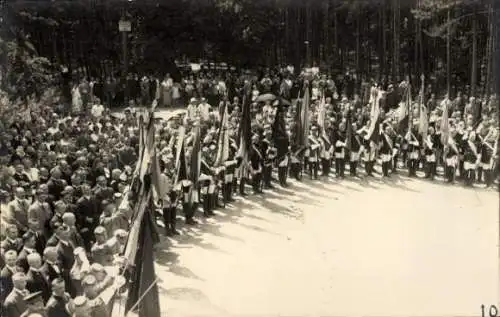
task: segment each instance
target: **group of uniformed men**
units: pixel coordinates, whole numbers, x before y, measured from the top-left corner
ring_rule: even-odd
[[[177,204],[181,201],[187,224],[195,224],[193,217],[198,207],[202,206],[204,216],[210,217],[215,209],[232,201],[235,194],[246,196],[246,183],[251,185],[254,193],[261,194],[263,189],[273,189],[273,169],[277,168],[277,180],[281,186],[286,187],[288,175],[300,180],[304,172],[312,179],[318,179],[320,170],[323,176],[329,176],[334,165],[336,177],[344,178],[348,164],[350,177],[359,177],[358,167],[363,164],[367,177],[374,176],[377,159],[381,162],[382,177],[390,177],[402,164],[408,168],[408,175],[415,178],[421,167],[425,172],[425,178],[433,180],[438,174],[438,166],[443,165],[444,179],[453,183],[457,175],[470,187],[475,180],[481,182],[483,177],[487,187],[493,183],[498,134],[496,123],[485,119],[476,129],[461,122],[452,120],[448,139],[442,141],[439,121],[430,123],[425,135],[420,132],[418,120],[414,120],[405,131],[398,133],[397,123],[382,117],[378,138],[369,137],[371,118],[353,122],[349,117],[358,110],[345,98],[335,105],[331,103],[332,98],[326,98],[327,117],[323,126],[317,121],[320,100],[312,101],[309,111],[311,121],[307,147],[302,147],[295,143],[297,130],[296,117],[297,106],[293,105],[285,110],[287,154],[278,155],[278,147],[283,146],[283,140],[278,141],[272,132],[277,110],[277,102],[255,102],[251,103],[252,123],[251,149],[246,164],[238,152],[238,129],[241,118],[240,106],[236,103],[230,114],[228,133],[230,141],[229,158],[224,164],[215,164],[219,147],[217,143],[220,126],[220,116],[224,109],[223,102],[218,108],[208,106],[202,101],[203,120],[197,113],[196,100],[192,99],[187,114],[179,114],[163,124],[160,134],[160,150],[163,169],[162,176],[168,188],[162,195],[163,215],[167,235],[177,235],[175,227]],[[201,152],[200,176],[197,182],[185,181],[174,185],[176,177],[174,154],[178,136],[177,130],[181,125],[186,128],[186,156],[190,157],[192,149],[191,143],[194,125],[199,125],[203,136]]]

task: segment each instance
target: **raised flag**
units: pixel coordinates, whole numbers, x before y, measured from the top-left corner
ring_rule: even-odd
[[[445,146],[449,143],[448,142],[450,133],[449,128],[449,103],[445,102],[443,106],[443,111],[442,115],[440,128],[441,134],[441,141],[444,147]]]
[[[158,291],[156,283],[157,279],[155,272],[153,247],[159,240],[158,234],[156,230],[155,219],[151,193],[151,188],[147,189],[141,187],[145,190],[140,193],[139,207],[140,213],[133,221],[128,238],[125,251],[125,257],[130,265],[134,264],[132,271],[131,281],[129,285],[126,307],[126,312],[132,311],[136,312],[139,316],[149,316],[160,317],[159,298]]]
[[[348,151],[350,152],[352,147],[353,130],[352,125],[352,114],[351,110],[348,110],[346,118],[346,146]]]
[[[192,150],[191,154],[190,169],[189,178],[192,184],[196,184],[200,175],[201,153],[201,146],[200,127],[198,122],[196,122],[193,128]]]
[[[251,144],[251,125],[250,102],[250,85],[247,83],[244,88],[244,92],[242,108],[242,114],[240,122],[238,137],[239,137],[239,148],[236,155],[237,158],[241,159],[239,170],[239,176],[243,177],[247,175],[248,169],[249,156]]]
[[[224,164],[229,158],[229,135],[228,131],[229,127],[229,116],[227,107],[227,103],[224,103],[222,114],[221,126],[218,133],[217,153],[215,162],[215,166],[220,166]]]
[[[317,117],[318,122],[318,126],[320,127],[321,132],[321,136],[329,149],[330,145],[330,141],[325,129],[326,125],[326,107],[325,94],[323,90],[321,101],[319,105],[318,114],[318,119]]]
[[[421,136],[422,134],[422,138],[425,140],[427,137],[428,128],[429,124],[428,114],[426,106],[422,104],[420,104],[420,108],[419,125],[418,131]]]
[[[304,85],[304,91],[303,98],[301,102],[297,103],[297,118],[296,123],[297,121],[296,128],[297,128],[296,139],[297,148],[299,149],[308,147],[309,141],[309,135],[310,119],[309,115],[310,97],[310,91],[309,86],[307,81]]]
[[[177,172],[175,178],[174,183],[176,187],[180,186],[180,182],[188,179],[187,170],[187,163],[185,155],[185,131],[184,127],[180,127],[177,139],[177,143],[175,147],[176,151],[175,169]]]
[[[412,107],[411,92],[411,87],[409,82],[405,88],[405,97],[403,101],[402,101],[398,110],[396,118],[398,123],[397,127],[398,131],[397,132],[402,135],[406,134],[410,126],[411,118]]]
[[[288,151],[289,141],[289,137],[286,131],[285,114],[284,105],[278,104],[276,113],[272,127],[272,134],[277,150],[277,157],[279,161],[286,155]]]
[[[366,136],[365,134],[365,139],[370,140],[378,144],[380,135],[380,106],[379,102],[382,96],[382,91],[378,90],[376,87],[372,87],[371,92],[371,96],[370,100],[371,102],[370,121],[370,125],[368,129]]]

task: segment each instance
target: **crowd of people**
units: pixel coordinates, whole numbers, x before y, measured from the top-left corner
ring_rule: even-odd
[[[157,123],[155,140],[161,173],[159,179],[162,185],[156,203],[158,218],[168,236],[177,235],[177,211],[181,209],[187,225],[195,225],[198,212],[209,218],[217,208],[224,208],[236,195],[247,196],[247,183],[254,193],[261,194],[264,189],[272,190],[276,181],[285,188],[288,177],[319,179],[334,173],[337,177],[362,177],[361,166],[367,179],[380,172],[384,178],[407,167],[409,177],[417,177],[417,171],[424,170],[426,179],[433,180],[443,167],[444,179],[451,183],[460,178],[468,185],[483,183],[490,187],[497,177],[498,101],[495,95],[483,100],[467,99],[459,93],[454,100],[437,100],[433,93],[425,94],[424,103],[429,113],[425,131],[420,130],[421,106],[413,103],[408,111],[414,113],[407,127],[400,129],[401,121],[391,113],[406,102],[395,86],[387,87],[387,91],[365,85],[356,94],[353,84],[335,82],[330,76],[315,74],[308,78],[277,73],[271,75],[242,74],[228,83],[225,76],[191,75],[180,85],[167,76],[163,82],[144,77],[133,96],[138,105],[149,105],[155,99],[159,108],[175,105],[183,94],[189,100],[186,111]],[[1,163],[1,300],[2,312],[8,317],[31,316],[109,316],[109,308],[102,294],[114,285],[115,277],[108,269],[120,262],[138,197],[128,190],[140,152],[141,136],[140,111],[128,107],[121,116],[109,109],[111,95],[106,95],[88,79],[74,86],[71,113],[46,103],[38,103],[3,120],[0,157]],[[251,136],[247,161],[242,160],[241,141],[244,109],[249,106]],[[194,169],[192,157],[200,154],[200,172],[197,179],[188,179],[189,172],[181,175],[179,157],[183,156],[187,171]],[[379,101],[381,126],[378,138],[371,138],[373,115],[372,104]],[[449,112],[449,138],[442,140],[440,128],[444,110]],[[276,119],[283,115],[286,140],[276,138]],[[228,142],[227,155],[220,161],[221,131],[227,133]],[[298,117],[305,104],[310,127],[306,132]],[[306,148],[297,142],[299,133],[305,133],[308,141]],[[267,92],[279,97],[258,101]],[[479,106],[481,110],[478,123],[474,114]],[[304,97],[306,88],[311,98]],[[200,147],[195,139],[201,136]],[[381,162],[381,172],[375,167]]]

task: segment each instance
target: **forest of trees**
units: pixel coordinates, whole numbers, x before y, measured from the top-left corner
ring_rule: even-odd
[[[119,71],[122,63],[122,41],[117,22],[124,17],[132,22],[132,30],[128,35],[129,71],[141,73],[164,73],[174,60],[224,62],[242,68],[293,65],[298,69],[307,65],[320,67],[334,73],[349,71],[359,79],[374,79],[383,83],[397,82],[409,76],[417,87],[421,73],[452,95],[458,90],[467,89],[471,95],[481,96],[489,93],[493,87],[495,70],[494,56],[498,55],[497,40],[498,1],[493,0],[166,0],[35,0],[11,0],[6,3],[1,37],[2,71],[9,73],[20,50],[33,56],[42,56],[55,65],[62,64],[81,69],[87,75],[102,76]]]

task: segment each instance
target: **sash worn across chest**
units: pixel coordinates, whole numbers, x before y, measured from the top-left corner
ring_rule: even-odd
[[[254,145],[252,146],[253,148],[256,152],[260,159],[261,157],[262,159],[262,155],[258,148]]]

